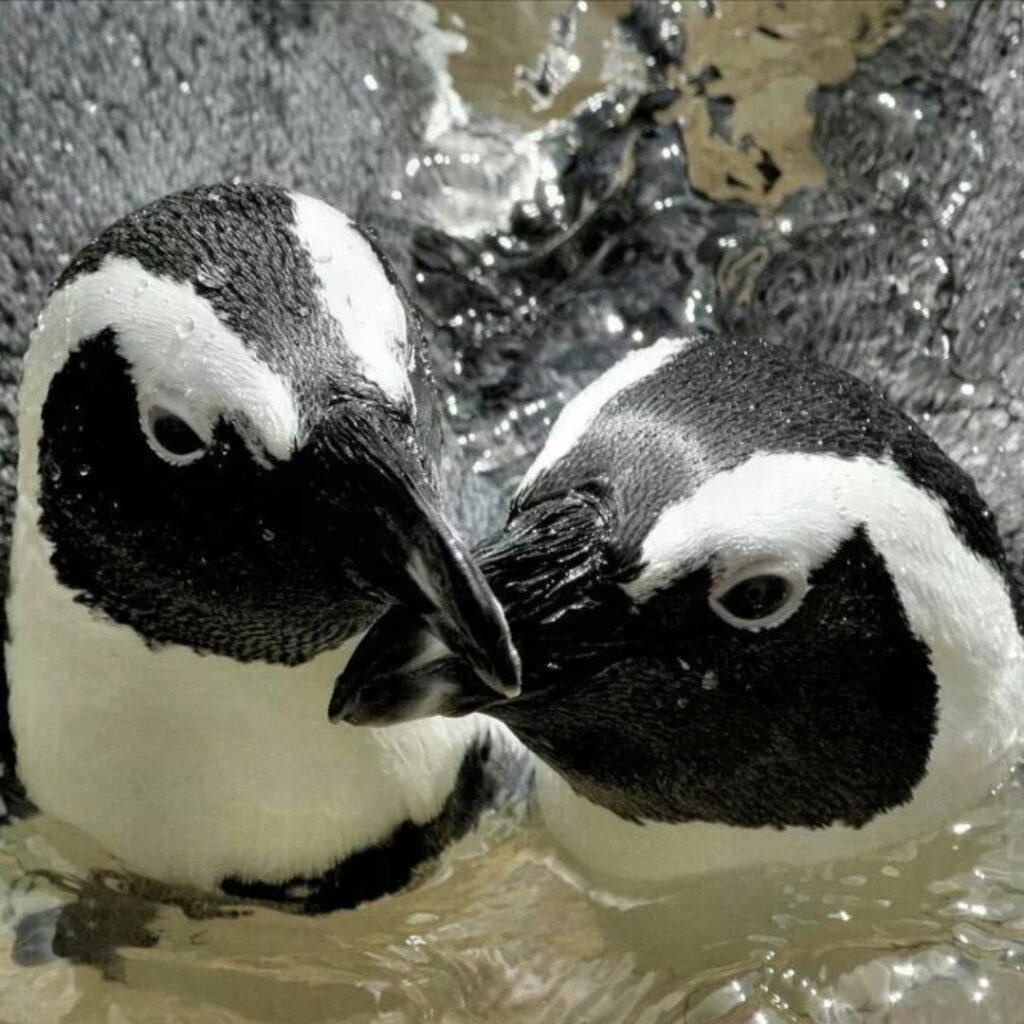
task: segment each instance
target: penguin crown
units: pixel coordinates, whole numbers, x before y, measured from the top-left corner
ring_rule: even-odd
[[[329,385],[373,391],[396,406],[413,404],[411,351],[417,334],[390,266],[368,237],[341,213],[317,200],[268,185],[216,185],[162,198],[114,224],[76,255],[57,282],[41,320],[63,313],[67,323],[59,339],[70,352],[102,330],[111,330],[138,392],[142,426],[155,452],[173,465],[182,465],[201,457],[221,416],[246,424],[258,457],[283,460],[300,447]]]

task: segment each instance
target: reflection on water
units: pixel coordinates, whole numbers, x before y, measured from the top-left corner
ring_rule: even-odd
[[[577,876],[536,829],[510,817],[492,819],[482,834],[464,842],[443,869],[419,889],[362,909],[325,918],[305,918],[262,908],[221,906],[190,894],[157,892],[151,884],[114,875],[86,878],[86,868],[105,868],[103,855],[65,827],[37,819],[5,835],[0,871],[6,885],[2,915],[6,932],[0,964],[0,1019],[7,1021],[288,1021],[646,1021],[1011,1021],[1024,988],[1017,962],[1024,953],[1024,795],[1012,780],[986,803],[934,837],[848,862],[797,871],[778,868],[743,876],[699,881],[666,895],[598,889]],[[53,948],[93,965],[85,968],[54,957]],[[63,902],[73,909],[59,917],[53,910]]]
[[[469,518],[485,531],[566,398],[628,349],[665,334],[711,326],[751,329],[879,380],[977,477],[1012,540],[1021,526],[1024,269],[1024,98],[1018,76],[1022,32],[1018,5],[855,3],[475,3],[438,0],[455,98],[435,118],[391,198],[416,224],[410,273],[433,323],[448,412],[474,476],[467,486]],[[1015,1021],[1024,995],[1024,794],[1013,780],[936,836],[840,864],[700,880],[671,893],[630,891],[581,877],[519,809],[495,816],[418,889],[357,911],[313,919],[166,891],[126,876],[82,836],[41,817],[0,832],[0,1019],[11,1022],[326,1021],[562,1022]]]

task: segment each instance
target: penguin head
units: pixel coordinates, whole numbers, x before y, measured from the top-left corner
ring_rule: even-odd
[[[301,663],[364,629],[394,600],[419,609],[426,621],[487,678],[512,689],[517,669],[501,609],[445,517],[438,471],[440,422],[421,324],[376,243],[341,214],[318,200],[264,185],[221,185],[166,197],[112,225],[69,263],[48,299],[31,342],[21,394],[21,456],[18,516],[38,525],[58,581],[104,618],[129,627],[151,645],[174,644],[243,661]]]
[[[861,825],[913,799],[927,774],[936,790],[973,794],[1016,740],[1024,678],[1017,600],[993,519],[970,479],[882,395],[854,378],[766,343],[709,339],[669,340],[633,353],[568,404],[515,498],[506,528],[477,552],[479,562],[506,611],[523,664],[522,694],[499,700],[407,610],[395,609],[364,639],[335,689],[333,717],[366,723],[480,709],[500,719],[586,798],[629,820],[706,821],[749,827]]]

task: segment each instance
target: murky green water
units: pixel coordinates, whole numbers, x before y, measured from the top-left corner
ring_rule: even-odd
[[[868,375],[901,371],[890,392],[976,473],[1011,536],[1020,519],[1018,399],[1024,208],[1017,198],[1024,110],[1013,108],[1021,29],[1017,5],[963,10],[886,2],[662,4],[648,50],[676,48],[679,64],[646,59],[619,23],[629,4],[475,3],[439,2],[453,87],[467,111],[441,117],[432,138],[408,162],[394,202],[421,222],[413,265],[421,300],[436,323],[450,417],[492,503],[529,460],[562,400],[623,351],[669,330],[704,324],[749,326]],[[41,815],[0,832],[0,1020],[14,1024],[57,1022],[551,1022],[1007,1022],[1024,1019],[1024,792],[1011,778],[983,806],[967,811],[938,834],[845,863],[700,880],[667,892],[631,891],[581,876],[520,807],[494,815],[419,888],[357,911],[308,919],[260,907],[233,907],[131,878],[84,837]],[[663,98],[640,118],[636,103],[660,88]]]

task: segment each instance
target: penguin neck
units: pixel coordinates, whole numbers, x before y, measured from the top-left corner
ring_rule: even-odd
[[[690,876],[778,864],[800,865],[848,858],[911,839],[922,838],[954,821],[956,815],[978,805],[1003,781],[1019,757],[1021,724],[1024,720],[1024,643],[1007,628],[1002,651],[978,639],[971,646],[955,633],[929,635],[932,668],[939,683],[939,721],[926,772],[909,801],[877,815],[864,826],[748,828],[703,821],[668,823],[626,819],[576,792],[565,778],[543,762],[537,766],[535,786],[538,806],[550,833],[569,855],[595,876],[644,883],[668,882]],[[984,596],[977,587],[966,591],[982,604]]]
[[[959,777],[940,770],[929,775],[919,786],[911,801],[877,817],[860,829],[838,824],[826,828],[786,827],[745,828],[718,823],[697,821],[676,824],[628,820],[576,793],[564,778],[544,763],[538,763],[535,773],[535,799],[546,828],[563,851],[591,877],[609,884],[670,884],[694,877],[775,866],[803,866],[830,861],[842,861],[910,840],[924,839],[956,820],[955,813],[968,811],[982,802],[1008,773],[1017,759],[1007,750],[986,765],[986,772],[968,770]]]
[[[419,721],[376,732],[329,724],[326,711],[334,678],[343,667],[356,640],[352,640],[297,667],[240,662],[175,646],[151,648],[133,632],[81,604],[56,578],[50,562],[50,545],[40,533],[31,481],[19,493],[7,604],[9,638],[6,651],[12,729],[17,746],[19,775],[33,801],[45,811],[85,831],[134,870],[151,877],[211,888],[228,876],[269,881],[320,874],[353,853],[384,840],[406,821],[421,824],[437,817],[452,791],[467,752],[491,727],[481,719]],[[23,473],[32,468],[32,456],[24,460]]]
[[[1019,758],[1021,724],[1024,720],[1024,643],[1007,629],[1003,651],[978,640],[968,647],[958,635],[930,635],[931,664],[939,684],[939,721],[926,772],[909,801],[879,814],[861,828],[838,824],[824,828],[747,828],[705,821],[670,823],[627,819],[579,794],[554,768],[542,763],[537,766],[535,787],[537,803],[548,830],[567,853],[591,874],[611,882],[666,883],[692,876],[773,865],[803,865],[855,857],[865,852],[926,836],[956,820],[955,816],[978,805],[1002,782]],[[967,592],[981,603],[983,595],[969,587]]]

